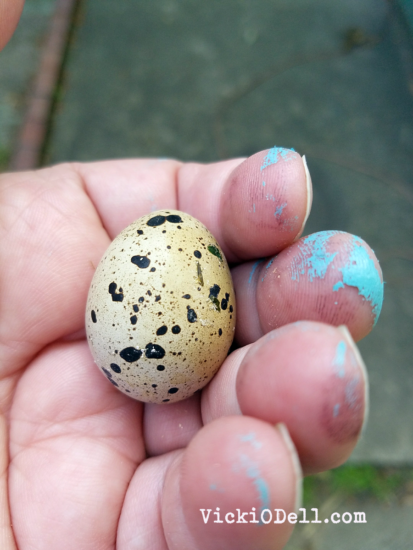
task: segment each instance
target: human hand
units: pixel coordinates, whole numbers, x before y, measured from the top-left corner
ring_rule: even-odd
[[[345,323],[356,340],[369,333],[379,310],[382,287],[379,266],[369,246],[345,233],[325,233],[293,243],[302,229],[311,201],[311,183],[300,155],[291,151],[262,152],[244,161],[237,159],[210,165],[184,164],[171,160],[126,160],[62,165],[40,171],[0,175],[0,261],[1,269],[0,330],[1,479],[0,508],[4,548],[19,550],[67,548],[170,549],[282,549],[293,527],[290,523],[261,525],[225,522],[226,513],[249,512],[255,507],[258,519],[261,509],[295,511],[301,481],[300,464],[305,474],[331,468],[344,462],[356,444],[365,415],[367,382],[361,359],[347,331],[336,327]],[[201,220],[217,238],[231,265],[237,298],[237,341],[240,347],[231,354],[208,386],[188,400],[170,405],[147,405],[131,400],[112,386],[94,365],[84,334],[84,314],[88,288],[95,269],[108,244],[124,227],[145,213],[162,208],[181,209]],[[199,509],[212,510],[206,525]],[[224,523],[213,523],[218,506]]]

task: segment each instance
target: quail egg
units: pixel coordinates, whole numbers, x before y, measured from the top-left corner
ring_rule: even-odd
[[[86,329],[88,341],[95,363],[114,386],[126,394],[140,401],[152,403],[172,403],[189,397],[209,382],[226,358],[234,336],[236,316],[234,289],[228,264],[218,243],[204,225],[190,215],[174,210],[161,210],[144,216],[132,223],[117,236],[106,251],[95,272],[88,295],[86,313]]]

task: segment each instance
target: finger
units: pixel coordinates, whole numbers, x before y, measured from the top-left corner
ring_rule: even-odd
[[[81,329],[84,324],[84,311],[88,289],[95,269],[105,249],[110,241],[91,202],[83,190],[80,178],[69,165],[39,171],[4,175],[0,177],[0,264],[5,267],[0,274],[1,299],[0,304],[0,377],[7,376],[21,367],[45,345],[56,339]]]
[[[141,404],[127,398],[110,385],[92,362],[85,342],[52,346],[40,354],[20,378],[10,414],[10,456],[9,479],[10,502],[13,528],[19,548],[34,548],[33,541],[41,541],[44,548],[113,548],[118,519],[127,487],[137,466],[145,458],[141,430]]]
[[[181,163],[177,161],[164,159],[127,159],[125,160],[107,161],[81,164],[77,162],[74,166],[85,184],[88,194],[100,216],[103,225],[112,239],[122,230],[138,218],[149,212],[165,208],[177,209],[177,194],[176,185],[177,173]]]
[[[244,264],[233,269],[232,273],[237,298],[237,323],[236,338],[239,343],[244,345],[252,342],[271,330],[298,320],[314,320],[338,326],[345,324],[356,341],[367,335],[376,323],[380,314],[383,297],[383,285],[381,269],[374,253],[368,245],[359,238],[343,232],[329,231],[314,234],[300,240],[274,258],[259,262]]]
[[[283,509],[287,515],[293,512],[300,499],[301,474],[296,454],[286,431],[282,428],[276,429],[261,421],[245,417],[229,417],[210,424],[198,433],[185,451],[178,451],[150,459],[139,467],[129,487],[119,524],[118,545],[119,550],[134,548],[151,548],[175,550],[240,549],[281,549],[290,533],[292,525],[287,522],[274,524],[276,517],[274,509]],[[262,509],[270,509],[274,517],[271,523],[247,523],[255,520],[259,522]],[[217,523],[217,508],[224,523]],[[263,517],[266,522],[269,517],[268,511]],[[243,514],[239,520],[237,509]]]
[[[211,165],[188,164],[183,166],[178,175],[178,194],[179,208],[193,215],[205,224],[218,240],[230,262],[270,255],[278,252],[293,242],[301,234],[311,209],[312,195],[311,179],[305,162],[298,153],[291,150],[274,147],[273,149],[260,152],[242,162],[232,161]]]
[[[14,31],[17,26],[24,4],[24,0],[0,0],[0,50],[2,50],[9,40],[14,32]]]
[[[116,545],[117,550],[147,549],[162,550],[170,550],[166,542],[161,512],[161,504],[166,474],[173,461],[182,455],[182,451],[176,451],[145,460],[136,471],[128,487],[119,521]]]
[[[145,446],[148,455],[152,456],[166,453],[178,449],[185,448],[194,436],[202,427],[202,421],[200,411],[200,393],[198,392],[188,399],[168,405],[145,404],[144,413],[144,423],[143,423]]]
[[[295,451],[285,430],[277,429],[256,419],[245,417],[226,417],[218,420],[203,428],[192,441],[180,458],[173,463],[166,476],[162,501],[162,517],[167,542],[170,550],[189,548],[202,550],[213,549],[282,549],[291,532],[293,526],[287,522],[276,524],[276,509],[283,510],[286,515],[293,513],[300,498],[298,489],[301,484],[301,474]]]
[[[242,413],[265,421],[273,425],[279,422],[285,423],[295,444],[305,474],[322,471],[342,464],[349,457],[357,442],[366,416],[368,383],[364,363],[346,327],[335,328],[324,324],[309,322],[298,322],[273,331],[251,346],[244,356],[240,355],[237,362],[225,362],[219,373],[222,379],[215,377],[204,392],[202,403],[202,420],[207,423],[223,415]],[[221,405],[222,386],[227,379],[235,380],[235,387],[225,388],[232,397],[232,410]]]

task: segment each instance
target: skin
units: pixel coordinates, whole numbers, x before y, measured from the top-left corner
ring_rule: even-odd
[[[300,292],[300,308],[284,307],[275,327],[271,325],[278,307],[277,276],[269,280],[251,268],[257,258],[278,254],[280,271],[299,253],[299,233],[306,214],[309,190],[301,157],[296,152],[266,169],[266,191],[289,205],[284,214],[297,222],[287,231],[277,223],[263,198],[259,173],[266,151],[247,159],[237,159],[209,165],[183,164],[173,160],[124,160],[82,164],[67,164],[36,171],[0,175],[0,531],[0,547],[5,550],[82,549],[204,550],[209,549],[281,549],[293,528],[289,523],[264,525],[213,523],[216,506],[223,514],[280,507],[290,514],[299,503],[300,475],[334,467],[346,461],[357,442],[365,415],[367,378],[350,333],[336,327],[346,322],[355,340],[370,332],[374,321],[369,304],[351,286],[341,290],[342,314],[329,314],[336,296],[328,298],[327,279],[311,285],[304,278],[283,288],[286,304]],[[215,235],[232,266],[239,313],[237,336],[239,347],[229,356],[210,385],[187,401],[171,405],[143,405],[118,392],[94,366],[84,335],[84,311],[88,288],[95,269],[108,244],[127,224],[156,208],[180,209],[200,219]],[[330,252],[346,252],[346,237],[332,240]],[[346,352],[339,370],[335,362],[338,347],[345,345]],[[212,509],[210,521],[205,525],[199,509]],[[315,305],[320,294],[327,297],[322,312]],[[0,10],[0,37],[7,30]],[[263,210],[250,211],[252,203]]]

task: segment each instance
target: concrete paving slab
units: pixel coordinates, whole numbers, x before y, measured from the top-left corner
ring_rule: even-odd
[[[413,373],[413,245],[413,99],[408,77],[409,41],[389,2],[382,0],[347,0],[339,3],[328,0],[231,0],[200,3],[194,0],[129,1],[85,0],[83,4],[83,24],[79,27],[66,72],[64,97],[55,121],[48,157],[50,162],[134,156],[176,157],[185,160],[212,161],[223,157],[248,155],[275,144],[293,148],[307,155],[315,189],[314,207],[307,226],[307,233],[324,229],[336,229],[353,232],[369,242],[381,260],[386,282],[384,309],[375,331],[360,344],[371,377],[371,408],[369,424],[352,460],[391,464],[413,463]]]
[[[18,131],[24,117],[26,105],[26,94],[39,66],[40,56],[44,38],[47,33],[49,22],[52,16],[55,0],[27,0],[19,24],[15,33],[0,55],[0,170],[6,168],[14,146]]]

